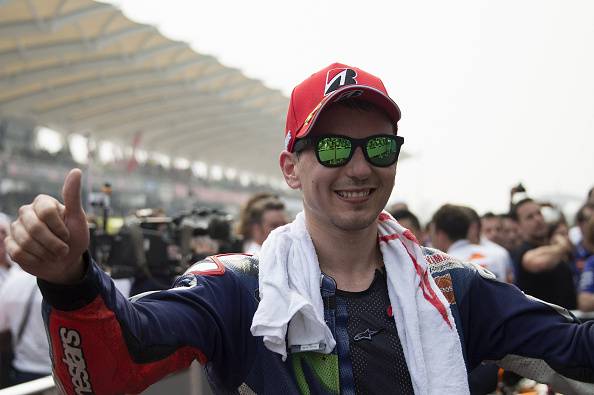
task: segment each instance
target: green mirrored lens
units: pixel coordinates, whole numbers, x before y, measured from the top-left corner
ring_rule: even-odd
[[[340,137],[326,137],[319,140],[317,146],[317,150],[319,159],[325,166],[340,166],[347,162],[351,152],[352,146],[350,140]]]
[[[391,164],[394,162],[397,150],[396,144],[396,140],[393,138],[385,136],[380,136],[369,139],[366,146],[367,155],[371,163],[378,166],[386,166]]]

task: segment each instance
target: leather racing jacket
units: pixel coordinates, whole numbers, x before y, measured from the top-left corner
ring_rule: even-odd
[[[327,355],[310,351],[290,353],[286,361],[263,346],[262,338],[251,336],[250,328],[258,303],[258,260],[250,255],[231,254],[209,257],[193,265],[169,290],[150,292],[127,299],[117,291],[112,281],[86,254],[87,272],[80,284],[64,286],[37,280],[45,298],[43,312],[49,338],[55,379],[66,394],[104,394],[137,393],[168,374],[186,368],[195,358],[204,366],[214,393],[305,394],[355,394],[355,388],[346,327],[348,315],[336,296],[336,284],[331,277],[323,275],[320,290],[324,304],[325,319],[337,342],[335,349]],[[593,393],[594,339],[594,323],[581,324],[566,310],[527,296],[514,286],[496,281],[490,272],[459,260],[433,249],[423,248],[432,276],[450,304],[460,338],[466,367],[469,372],[483,360],[496,360],[504,367],[541,382],[552,383],[555,389],[567,393]]]

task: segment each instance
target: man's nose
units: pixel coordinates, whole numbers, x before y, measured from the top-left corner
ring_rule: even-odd
[[[346,166],[346,174],[350,177],[361,179],[364,179],[368,177],[372,171],[371,166],[366,159],[364,155],[361,147],[357,147],[354,151],[353,156],[349,162]]]

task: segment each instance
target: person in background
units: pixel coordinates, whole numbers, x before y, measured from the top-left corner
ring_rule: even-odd
[[[585,260],[584,268],[580,280],[578,300],[578,306],[579,310],[586,312],[594,311],[594,215],[583,225],[583,233],[582,244],[585,250],[590,253],[589,257]]]
[[[238,234],[243,237],[244,243],[243,251],[252,254],[257,254],[260,250],[261,246],[272,230],[280,226],[285,225],[288,221],[284,203],[275,195],[267,193],[260,193],[251,197],[241,209],[238,227]]]
[[[588,219],[594,209],[594,187],[589,190],[587,195],[586,200],[582,205],[576,214],[575,225],[570,229],[569,234],[570,239],[574,245],[578,245],[581,239],[582,235],[582,231],[579,223],[584,223],[584,221]]]
[[[571,243],[567,237],[558,234],[549,239],[548,234],[548,228],[541,211],[541,206],[531,198],[525,198],[514,205],[511,215],[518,222],[520,233],[523,243],[517,251],[513,254],[513,258],[517,276],[515,281],[518,287],[527,293],[542,300],[570,309],[575,309],[577,305],[577,298],[573,275],[570,264],[570,260],[573,249]]]
[[[500,215],[502,223],[501,244],[507,251],[510,254],[519,248],[522,242],[519,233],[519,227],[517,223],[511,216],[508,212]]]
[[[481,218],[481,233],[482,237],[501,246],[502,242],[502,233],[503,231],[502,220],[500,216],[496,215],[491,212],[486,212]]]
[[[470,243],[482,246],[489,262],[495,262],[491,265],[498,270],[503,270],[505,274],[502,279],[498,277],[499,280],[505,282],[512,283],[514,278],[514,272],[513,265],[510,254],[501,246],[497,243],[492,241],[485,237],[482,237],[482,224],[481,219],[477,212],[470,207],[464,206],[471,221],[467,237]],[[496,238],[499,238],[496,230],[495,232]]]
[[[436,211],[432,218],[432,237],[433,247],[443,251],[463,261],[476,264],[490,271],[500,281],[506,281],[506,267],[502,262],[495,260],[486,248],[468,238],[469,231],[472,222],[467,207],[449,204],[445,204]]]
[[[49,347],[41,312],[42,296],[35,277],[21,269],[18,265],[14,264],[0,290],[0,331],[10,330],[14,349],[14,357],[9,374],[9,385],[15,385],[46,376],[51,374],[52,365],[49,354]]]
[[[6,250],[4,239],[8,236],[10,227],[10,221],[8,216],[4,213],[0,213],[0,289],[9,273],[12,263],[8,254]]]
[[[592,251],[585,247],[583,235],[584,235],[586,226],[591,218],[594,217],[594,204],[586,203],[577,211],[575,220],[576,226],[569,231],[569,237],[574,245],[575,247],[575,256],[576,268],[580,274],[583,270],[585,262],[593,253]],[[572,239],[572,230],[577,229],[577,237],[574,232],[574,236]]]
[[[390,214],[404,227],[410,230],[414,234],[418,241],[422,243],[424,241],[425,235],[421,226],[420,222],[416,216],[412,212],[407,209],[398,209],[393,211],[389,210]]]

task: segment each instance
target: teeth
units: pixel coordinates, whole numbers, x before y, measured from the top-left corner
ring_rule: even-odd
[[[338,195],[344,198],[363,198],[369,195],[370,194],[370,190],[367,190],[363,191],[337,191]]]

